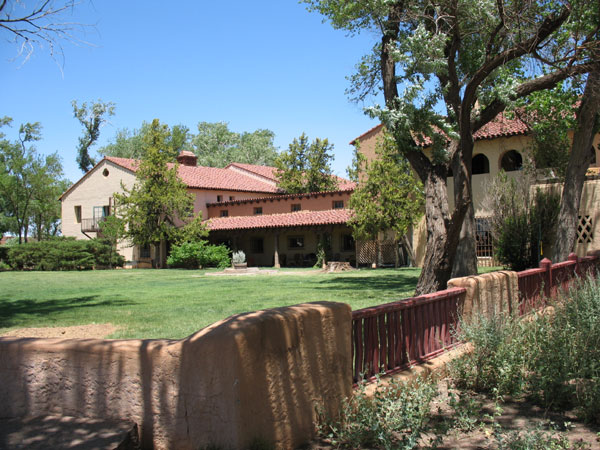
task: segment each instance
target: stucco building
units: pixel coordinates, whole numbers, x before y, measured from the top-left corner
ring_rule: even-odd
[[[511,119],[500,113],[494,120],[483,127],[474,134],[474,147],[472,165],[472,182],[473,200],[476,222],[478,260],[481,265],[494,265],[492,243],[490,229],[487,218],[492,214],[486,208],[484,202],[486,184],[504,170],[510,178],[518,176],[523,165],[524,158],[529,150],[531,139],[527,125],[517,117]],[[580,211],[580,222],[576,247],[576,254],[583,256],[589,251],[600,249],[600,193],[597,189],[600,185],[598,161],[600,161],[600,133],[594,138],[595,159],[591,165],[584,187]],[[360,143],[359,150],[369,161],[377,157],[375,149],[378,141],[383,135],[384,127],[380,124],[353,140],[351,144]],[[424,258],[426,243],[425,219],[423,218],[411,231],[409,237],[412,244],[417,265],[421,266]],[[451,175],[447,180],[447,184],[450,207],[454,204],[453,179]],[[424,152],[428,154],[431,141],[425,139],[421,146]],[[556,183],[549,183],[543,187],[560,189],[560,185]]]
[[[194,213],[202,215],[210,231],[209,240],[216,243],[225,243],[233,250],[244,249],[250,265],[276,265],[299,266],[315,263],[318,242],[325,242],[329,256],[346,261],[354,261],[354,244],[347,222],[350,212],[345,208],[355,184],[339,178],[337,191],[287,196],[278,186],[274,167],[233,163],[224,168],[196,166],[197,159],[192,152],[182,152],[178,157],[178,174],[194,198]],[[62,213],[62,234],[82,240],[99,236],[101,220],[114,212],[114,193],[123,191],[123,186],[129,190],[136,181],[137,160],[124,158],[105,157],[60,197]],[[164,261],[158,261],[150,247],[131,246],[124,242],[118,244],[118,250],[125,258],[127,267],[164,267]]]

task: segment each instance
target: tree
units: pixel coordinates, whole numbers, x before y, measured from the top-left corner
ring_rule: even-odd
[[[586,172],[592,160],[593,154],[593,137],[600,129],[600,69],[589,73],[580,106],[577,112],[577,120],[569,159],[566,171],[560,210],[557,222],[556,235],[561,237],[555,244],[553,259],[560,261],[566,260],[569,254],[574,248],[578,224],[578,215]]]
[[[150,132],[151,128],[151,124],[147,122],[143,122],[141,128],[131,131],[125,128],[117,131],[115,137],[112,142],[99,149],[98,153],[104,156],[108,156],[138,159],[142,158],[144,136]],[[164,150],[167,151],[173,162],[182,150],[192,150],[189,128],[184,125],[179,124],[173,126],[165,140],[165,146]]]
[[[281,153],[275,162],[279,187],[288,193],[301,193],[331,191],[337,189],[337,181],[332,173],[330,162],[333,158],[332,154],[333,146],[327,139],[322,140],[317,138],[310,143],[308,137],[303,133],[299,139],[295,138],[286,151]]]
[[[25,2],[17,0],[1,0],[0,5],[0,29],[9,35],[18,48],[18,56],[24,56],[25,61],[30,57],[36,47],[42,48],[47,46],[53,59],[57,52],[62,55],[62,41],[83,42],[75,38],[74,34],[77,29],[84,29],[86,25],[75,23],[70,20],[65,20],[65,15],[69,14],[80,2],[73,0],[48,0],[33,2]]]
[[[405,236],[409,229],[421,216],[424,203],[422,184],[415,179],[408,161],[401,155],[396,152],[394,138],[385,132],[382,141],[378,142],[376,149],[377,158],[370,163],[356,159],[358,166],[352,169],[354,173],[364,173],[350,199],[349,206],[354,212],[353,216],[349,223],[352,228],[355,239],[377,239],[378,233],[388,230],[394,230],[397,240],[402,239],[407,243]]]
[[[85,173],[91,169],[95,165],[95,161],[90,157],[89,152],[90,147],[94,145],[100,136],[100,129],[107,120],[107,117],[114,116],[115,103],[98,101],[89,105],[85,102],[79,107],[76,100],[72,102],[74,117],[84,126],[83,136],[79,138],[77,162],[81,170]]]
[[[104,220],[100,222],[100,233],[102,237],[108,241],[110,249],[109,252],[109,268],[112,269],[113,257],[116,251],[117,246],[120,240],[126,236],[126,232],[125,221],[120,217],[114,214],[104,218]]]
[[[277,155],[277,150],[273,145],[274,133],[266,129],[259,129],[252,132],[244,132],[239,134],[228,129],[228,124],[223,122],[214,123],[200,122],[198,126],[198,134],[192,138],[193,150],[197,156],[199,165],[213,167],[224,167],[233,162],[262,165],[273,165]]]
[[[551,88],[564,79],[599,68],[600,63],[592,54],[597,45],[599,5],[591,0],[514,2],[500,0],[496,2],[458,2],[454,0],[422,0],[353,2],[349,0],[304,0],[313,9],[330,19],[334,27],[356,33],[365,30],[375,31],[380,38],[372,53],[361,61],[349,92],[356,98],[362,100],[382,86],[385,105],[370,107],[369,113],[382,121],[395,139],[398,152],[403,153],[425,186],[427,243],[424,265],[416,290],[417,295],[444,289],[453,269],[464,222],[468,218],[465,232],[474,235],[471,182],[474,134],[515,101],[537,91]],[[474,239],[463,239],[470,247],[456,260],[464,264],[457,273],[466,274],[476,271]],[[446,180],[450,167],[454,175],[454,211],[449,208]],[[431,153],[426,156],[416,143],[429,145]],[[436,112],[445,108],[444,115]]]
[[[58,198],[59,190],[66,184],[62,179],[62,168],[59,157],[56,153],[43,157],[37,154],[35,147],[33,143],[41,139],[41,125],[37,122],[24,124],[19,127],[18,140],[13,142],[6,139],[4,134],[0,132],[0,194],[2,198],[4,222],[8,229],[18,236],[19,243],[27,242],[28,232],[30,225],[34,225],[37,237],[41,237],[45,234],[56,233]],[[12,124],[12,119],[5,117],[0,120],[0,125],[8,125]],[[49,230],[43,234],[42,230]]]
[[[164,259],[160,253],[160,246],[161,242],[175,239],[179,232],[178,227],[178,221],[184,222],[189,221],[193,216],[193,197],[187,193],[186,185],[177,177],[178,164],[171,164],[172,156],[169,151],[165,150],[170,130],[166,125],[161,125],[158,119],[154,119],[150,125],[149,131],[143,137],[142,148],[143,154],[136,172],[136,182],[131,190],[125,189],[124,194],[115,194],[116,215],[122,217],[127,226],[126,235],[132,244],[140,246],[149,245],[155,246],[158,262]]]

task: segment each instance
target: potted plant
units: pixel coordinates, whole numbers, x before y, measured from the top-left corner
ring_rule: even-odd
[[[245,253],[243,251],[239,250],[239,251],[234,252],[232,256],[232,261],[234,269],[243,269],[247,268],[247,265]]]

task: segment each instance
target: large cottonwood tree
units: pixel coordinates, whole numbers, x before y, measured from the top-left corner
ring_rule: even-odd
[[[600,66],[592,51],[597,43],[599,2],[590,0],[559,1],[463,0],[373,0],[362,2],[347,0],[304,0],[315,10],[327,17],[334,27],[356,32],[367,30],[378,33],[379,39],[372,52],[360,62],[351,91],[357,98],[364,99],[368,94],[382,90],[385,104],[368,109],[371,115],[380,119],[395,138],[398,151],[404,154],[423,183],[425,192],[427,243],[424,265],[416,290],[417,295],[443,289],[451,275],[465,218],[468,232],[473,230],[473,214],[471,181],[474,134],[515,101],[539,90],[551,88],[572,75],[586,73]],[[458,269],[459,275],[476,271],[473,240],[465,239],[472,246],[458,258],[466,266]],[[446,179],[450,168],[454,176],[454,210],[449,207]],[[425,155],[417,143],[426,144],[431,148],[430,156]]]

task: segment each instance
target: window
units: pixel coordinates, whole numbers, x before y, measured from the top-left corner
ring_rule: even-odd
[[[577,231],[577,243],[589,243],[593,242],[593,226],[592,217],[589,215],[584,215],[582,216],[578,216],[579,221]]]
[[[251,241],[251,252],[255,254],[260,254],[264,253],[264,242],[263,238],[252,238]]]
[[[151,257],[150,250],[150,245],[147,244],[140,247],[140,258],[149,258]]]
[[[491,228],[489,219],[485,218],[475,218],[476,226],[476,251],[477,257],[493,257],[493,250]]]
[[[289,237],[288,240],[288,248],[291,249],[303,249],[304,247],[304,238],[301,236],[296,236],[294,237]]]
[[[344,207],[344,202],[341,200],[334,200],[333,203],[333,209],[343,209]]]
[[[353,236],[350,234],[346,234],[342,235],[342,251],[354,251],[355,249],[355,242]]]
[[[105,205],[104,207],[103,205],[103,217],[108,217],[110,214],[110,207],[109,205]]]
[[[235,196],[229,196],[229,201],[234,201],[235,200]]]
[[[221,210],[220,213],[220,217],[228,217],[228,210]]]
[[[263,211],[263,208],[261,207],[255,207],[254,210],[254,215],[262,215]]]
[[[223,196],[221,195],[217,195],[217,202],[222,202],[223,200]]]
[[[81,223],[81,205],[76,205],[78,206],[74,206],[75,219],[75,223]]]
[[[291,212],[301,211],[301,204],[291,204]]]
[[[483,154],[478,154],[473,157],[472,162],[472,175],[482,174],[486,174],[490,172],[489,165],[489,161],[487,157]]]
[[[105,178],[108,177],[109,173],[109,170],[106,168],[105,168],[102,173],[102,174]]]
[[[515,150],[509,150],[502,156],[500,164],[501,169],[506,172],[520,170],[522,167],[522,157],[520,153]]]

